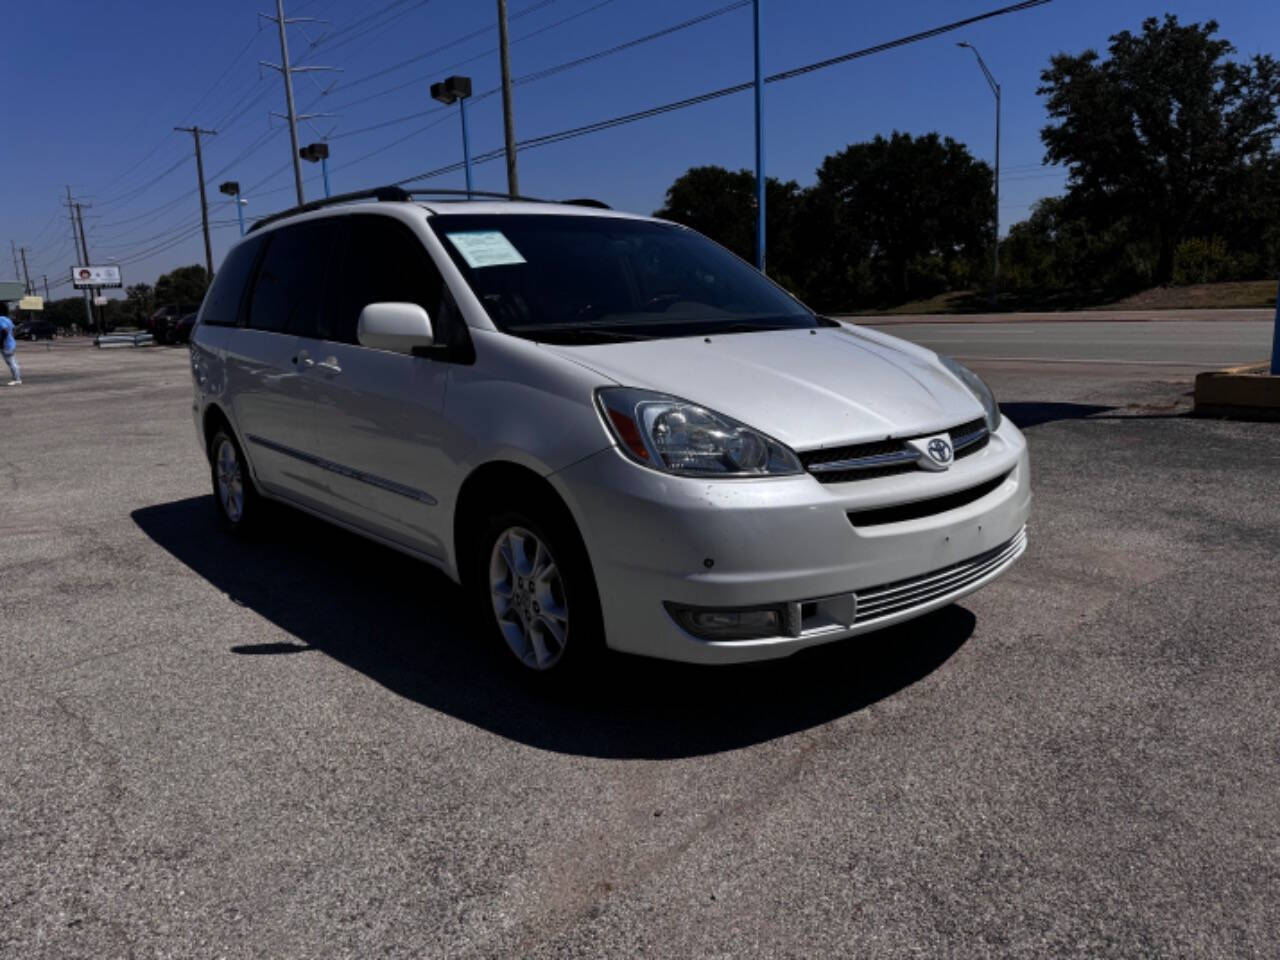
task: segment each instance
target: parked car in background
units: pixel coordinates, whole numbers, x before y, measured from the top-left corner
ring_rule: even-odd
[[[189,342],[198,314],[197,312],[191,312],[178,319],[171,329],[169,342],[173,344],[185,344]]]
[[[55,324],[51,321],[43,319],[31,319],[23,321],[16,325],[13,334],[18,339],[32,341],[44,339],[53,340],[57,332]]]
[[[196,433],[210,467],[215,509],[225,531],[246,534],[261,518],[267,499],[284,502],[435,565],[470,591],[469,634],[488,635],[533,674],[563,673],[603,648],[704,664],[760,660],[880,629],[948,604],[1000,576],[1024,552],[1031,493],[1027,444],[983,382],[959,362],[880,332],[817,315],[760,272],[709,239],[677,224],[569,203],[413,201],[405,191],[386,188],[369,204],[340,197],[268,219],[229,252],[204,301],[191,348]]]

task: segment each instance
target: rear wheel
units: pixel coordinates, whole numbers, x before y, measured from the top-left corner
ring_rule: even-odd
[[[535,505],[503,512],[489,519],[475,556],[473,573],[477,612],[486,624],[486,630],[530,676],[561,677],[576,674],[596,658],[603,647],[602,621],[596,587],[584,546],[566,513]]]
[[[211,475],[217,516],[221,527],[233,535],[244,536],[252,532],[259,523],[262,510],[262,503],[250,478],[247,465],[239,446],[226,427],[218,427],[210,442]]]

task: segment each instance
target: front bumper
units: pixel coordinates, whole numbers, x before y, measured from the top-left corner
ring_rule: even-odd
[[[699,480],[669,476],[636,465],[611,448],[550,477],[574,513],[591,557],[601,600],[608,646],[622,651],[687,662],[728,663],[783,657],[809,646],[879,629],[943,606],[999,577],[1025,550],[1025,525],[1030,511],[1029,464],[1025,441],[1016,427],[1006,421],[983,450],[941,473],[920,472],[838,484],[821,484],[810,475],[750,480]],[[750,640],[712,641],[697,638],[677,625],[664,603],[720,609],[778,604],[805,615],[782,635]],[[986,483],[994,488],[969,503],[917,518],[855,526],[849,513],[948,496]]]

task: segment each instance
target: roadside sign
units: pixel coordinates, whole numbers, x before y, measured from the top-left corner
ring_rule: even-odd
[[[96,296],[92,299],[95,306],[105,306],[108,302],[108,298],[104,296]]]
[[[110,266],[74,266],[70,269],[73,286],[77,289],[82,289],[96,287],[123,287],[120,266],[112,265]]]
[[[25,311],[30,311],[35,312],[43,310],[43,298],[39,296],[24,296],[18,302],[18,309]]]

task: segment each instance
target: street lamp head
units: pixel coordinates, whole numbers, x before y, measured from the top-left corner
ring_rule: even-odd
[[[449,105],[460,99],[469,98],[472,94],[472,86],[470,77],[458,76],[450,76],[443,81],[432,84],[430,88],[430,94],[432,98],[444,104]]]
[[[967,42],[957,42],[956,45],[962,48],[971,48],[971,44]]]
[[[321,142],[309,144],[299,150],[299,157],[310,162],[318,162],[329,157],[329,148],[327,143]]]

